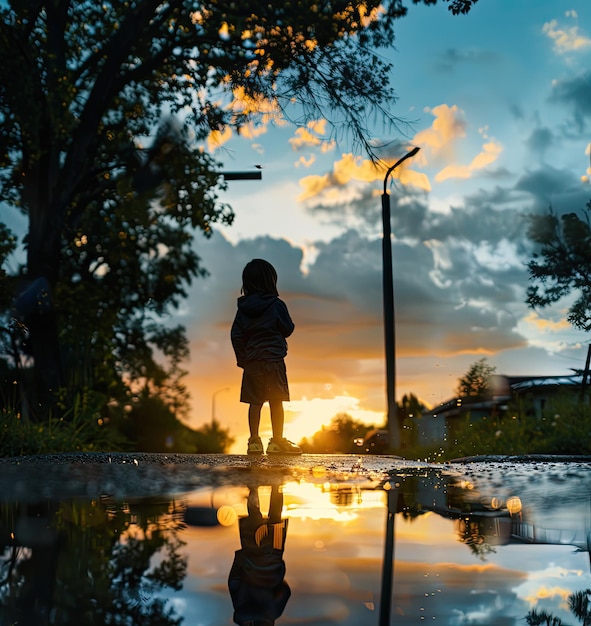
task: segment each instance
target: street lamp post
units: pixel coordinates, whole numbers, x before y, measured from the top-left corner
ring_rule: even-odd
[[[389,176],[401,163],[417,154],[419,147],[415,147],[388,169],[384,179],[382,202],[383,237],[382,244],[383,270],[383,283],[384,331],[386,366],[387,412],[387,420],[389,435],[389,446],[391,450],[396,450],[400,444],[400,436],[396,412],[395,383],[395,324],[392,256],[390,196],[387,191],[387,181]]]
[[[229,387],[225,387],[216,391],[212,394],[211,415],[211,424],[212,428],[214,428],[216,419],[215,414],[215,400],[217,395],[225,391],[229,391]]]

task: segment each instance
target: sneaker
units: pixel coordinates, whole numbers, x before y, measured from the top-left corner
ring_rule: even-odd
[[[267,455],[301,455],[302,452],[301,448],[290,441],[284,438],[279,439],[271,438],[267,447]]]
[[[247,455],[263,455],[263,447],[262,440],[258,437],[252,437],[248,439],[248,444]]]

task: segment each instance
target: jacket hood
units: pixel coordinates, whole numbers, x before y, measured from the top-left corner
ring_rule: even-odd
[[[244,314],[249,317],[258,317],[270,306],[278,299],[278,296],[271,294],[265,294],[256,292],[251,294],[245,295],[238,298],[238,309]]]

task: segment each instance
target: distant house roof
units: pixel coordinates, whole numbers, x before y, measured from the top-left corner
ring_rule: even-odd
[[[582,383],[582,375],[572,375],[568,376],[529,377],[514,377],[514,381],[511,377],[507,377],[511,388],[514,391],[521,391],[537,387],[560,386],[580,386]]]
[[[434,417],[441,414],[450,417],[471,411],[486,410],[494,406],[497,407],[510,399],[513,393],[521,393],[529,390],[550,387],[567,387],[580,386],[582,382],[582,375],[552,376],[515,376],[495,375],[493,383],[493,395],[489,398],[472,398],[468,397],[460,398],[456,397],[424,411],[422,415],[430,415]]]

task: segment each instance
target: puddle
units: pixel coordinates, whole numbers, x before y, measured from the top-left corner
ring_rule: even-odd
[[[95,494],[58,496],[52,491],[37,497],[19,498],[0,491],[0,625],[57,624],[228,625],[266,617],[269,624],[378,626],[429,623],[452,625],[516,625],[557,622],[532,622],[532,612],[547,613],[569,625],[587,623],[568,606],[590,587],[591,471],[586,463],[482,463],[460,466],[405,465],[388,471],[326,472],[311,469],[297,473],[249,471],[230,473],[231,480],[214,479],[141,497],[122,496],[101,490],[101,468],[91,470]]]

